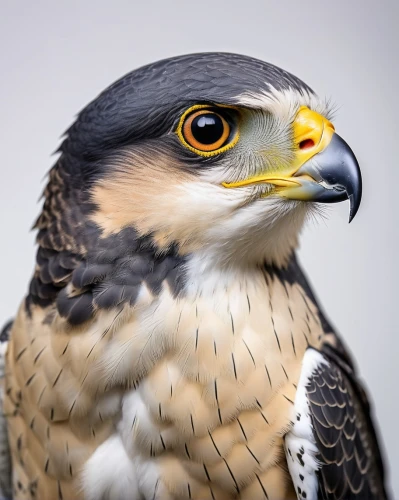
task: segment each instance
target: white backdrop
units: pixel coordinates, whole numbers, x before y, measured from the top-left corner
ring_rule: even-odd
[[[299,76],[321,95],[331,97],[338,106],[335,127],[357,154],[364,176],[364,197],[359,213],[352,224],[348,225],[348,206],[344,204],[329,207],[327,220],[306,229],[303,234],[300,255],[305,268],[325,309],[354,352],[363,378],[372,394],[392,473],[393,489],[399,497],[399,476],[393,473],[399,468],[399,434],[397,427],[398,399],[398,334],[394,304],[397,300],[398,266],[398,211],[395,199],[398,188],[397,142],[398,130],[398,55],[397,27],[399,12],[397,0],[337,0],[333,2],[248,0],[156,1],[136,2],[132,0],[38,1],[0,1],[0,111],[1,180],[0,184],[1,276],[0,324],[12,316],[25,292],[34,264],[34,234],[28,231],[39,211],[38,198],[43,187],[43,177],[54,161],[49,155],[58,147],[60,135],[72,121],[75,114],[105,87],[128,71],[148,62],[183,53],[218,50],[244,53],[276,64]]]

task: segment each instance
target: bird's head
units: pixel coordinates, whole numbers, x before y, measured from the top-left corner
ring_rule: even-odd
[[[138,237],[150,238],[160,255],[174,248],[180,256],[197,256],[199,267],[213,265],[284,264],[297,244],[298,234],[307,215],[316,209],[318,203],[350,200],[350,219],[356,214],[361,199],[361,176],[355,157],[347,145],[335,132],[327,105],[318,99],[309,87],[293,75],[272,65],[244,56],[222,53],[205,53],[177,57],[151,64],[130,73],[108,88],[83,110],[69,131],[60,149],[62,154],[50,176],[44,210],[38,222],[40,246],[54,248],[54,241],[59,239],[58,250],[71,250],[77,254],[94,249],[88,235],[96,234],[94,246],[102,239],[115,237],[130,227]]]
[[[318,100],[311,90],[297,78],[274,66],[244,56],[211,53],[178,57],[153,64],[130,74],[109,88],[83,112],[70,134],[71,143],[78,137],[85,154],[94,154],[101,167],[90,187],[91,198],[96,207],[91,217],[107,236],[131,225],[142,235],[151,234],[160,249],[176,244],[182,254],[192,253],[211,254],[219,261],[243,260],[280,262],[289,255],[296,244],[298,232],[306,216],[315,206],[314,202],[332,202],[350,198],[352,219],[360,203],[360,174],[355,158],[346,144],[334,131],[327,106]]]

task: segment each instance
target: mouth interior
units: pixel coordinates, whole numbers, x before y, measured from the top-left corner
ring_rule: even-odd
[[[315,143],[312,139],[305,139],[299,143],[299,148],[302,150],[310,149],[310,148],[314,147]]]

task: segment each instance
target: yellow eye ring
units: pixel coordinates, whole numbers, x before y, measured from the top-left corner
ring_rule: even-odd
[[[176,132],[183,145],[196,154],[207,157],[221,153],[231,148],[237,143],[239,137],[238,128],[235,132],[230,141],[226,144],[232,134],[232,130],[229,124],[225,118],[212,107],[205,105],[195,105],[186,110],[180,119],[178,127]]]

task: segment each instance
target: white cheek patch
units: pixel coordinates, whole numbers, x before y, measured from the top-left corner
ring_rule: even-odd
[[[228,218],[209,227],[204,233],[206,240],[206,246],[195,253],[195,264],[188,262],[188,267],[195,267],[192,271],[200,270],[204,272],[208,270],[243,268],[252,267],[260,262],[274,263],[278,265],[284,265],[298,242],[298,236],[309,211],[309,205],[304,203],[275,197],[268,197],[253,203],[236,211]],[[215,278],[217,273],[213,272]]]
[[[322,364],[328,364],[325,358],[317,351],[313,349],[308,349],[305,353],[303,360],[301,373],[296,394],[294,408],[295,414],[293,419],[295,423],[290,431],[286,436],[284,444],[288,468],[299,500],[317,500],[318,484],[317,472],[320,468],[320,464],[316,457],[318,451],[313,434],[313,428],[309,411],[309,405],[306,392],[307,384],[315,369]]]

